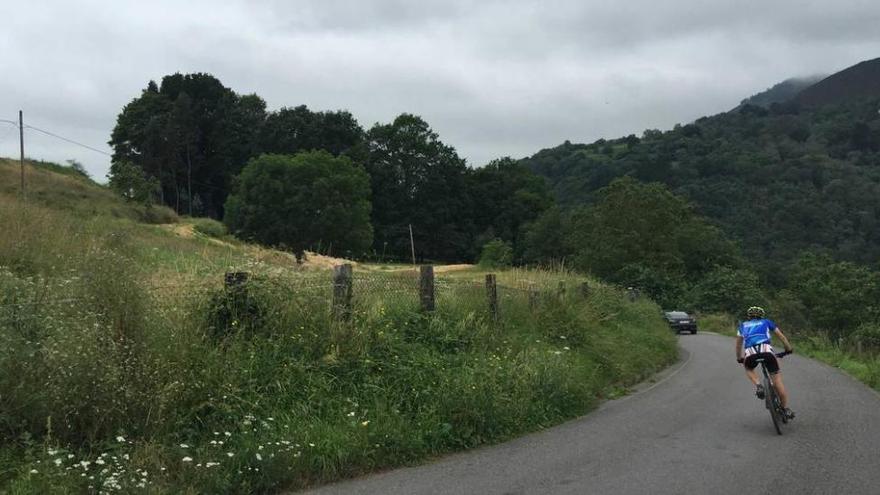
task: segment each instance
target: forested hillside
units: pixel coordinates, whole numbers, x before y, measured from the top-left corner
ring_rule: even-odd
[[[824,94],[834,104],[806,105],[796,98],[763,106],[751,104],[666,131],[646,130],[643,135],[586,144],[565,143],[520,161],[528,168],[546,178],[560,204],[529,225],[520,250],[529,263],[564,258],[574,266],[616,282],[641,287],[664,305],[738,314],[752,300],[769,306],[777,318],[796,328],[823,330],[834,336],[853,335],[880,342],[880,270],[880,96],[869,98],[859,88],[880,87],[880,76],[870,79],[876,60],[830,76],[798,95]]]
[[[880,57],[872,60],[864,61],[837,73],[805,89],[794,97],[794,101],[802,105],[815,106],[848,102],[860,98],[880,98]]]
[[[876,99],[810,109],[794,104],[774,104],[768,109],[747,105],[735,111],[701,119],[667,132],[648,130],[641,136],[584,144],[565,143],[555,148],[544,150],[523,161],[530,169],[547,178],[561,203],[568,206],[594,203],[598,191],[617,177],[630,176],[644,182],[661,182],[693,203],[698,213],[706,216],[740,242],[746,255],[769,276],[803,250],[826,249],[837,259],[873,264],[880,256],[880,100]]]

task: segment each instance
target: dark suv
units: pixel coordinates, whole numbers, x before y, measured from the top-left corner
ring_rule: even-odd
[[[676,333],[687,332],[693,334],[697,334],[697,322],[694,317],[682,311],[669,311],[664,312],[664,316],[671,329],[673,329]]]

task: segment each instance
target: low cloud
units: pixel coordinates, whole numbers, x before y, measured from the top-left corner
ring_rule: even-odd
[[[0,7],[0,14],[11,20],[0,43],[5,69],[0,85],[0,119],[14,119],[22,108],[28,123],[105,150],[118,112],[151,80],[173,72],[210,72],[238,93],[259,93],[272,109],[305,104],[317,110],[349,109],[366,128],[406,111],[422,116],[475,167],[502,155],[523,156],[566,140],[585,141],[661,128],[727,110],[744,98],[791,76],[829,73],[880,55],[880,4],[863,1],[815,2],[628,2],[624,4],[573,1],[527,2],[474,1],[174,2],[164,0],[155,2],[44,2]],[[96,178],[103,178],[109,167],[109,157],[31,132],[27,136],[27,155],[37,158],[81,161]],[[0,156],[17,156],[17,135],[0,128]]]

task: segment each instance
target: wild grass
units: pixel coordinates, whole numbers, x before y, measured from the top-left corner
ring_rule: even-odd
[[[0,196],[0,201],[0,326],[0,493],[270,493],[417,462],[438,454],[499,441],[579,415],[676,359],[675,342],[651,301],[629,302],[619,290],[590,280],[587,298],[577,289],[585,280],[573,273],[513,270],[498,274],[500,307],[497,321],[487,312],[482,271],[454,272],[437,276],[437,311],[421,314],[412,272],[356,271],[354,309],[350,322],[331,318],[329,272],[295,270],[289,257],[202,237],[181,238],[165,227],[138,224],[108,212],[91,218]],[[222,273],[242,269],[252,274],[246,289],[241,292],[223,289]],[[536,307],[530,308],[528,287],[540,291]]]

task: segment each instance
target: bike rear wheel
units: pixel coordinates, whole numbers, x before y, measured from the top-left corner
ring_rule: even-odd
[[[782,435],[781,425],[782,419],[781,408],[779,399],[771,381],[769,379],[765,381],[765,398],[767,409],[769,410],[774,427],[778,435]]]

